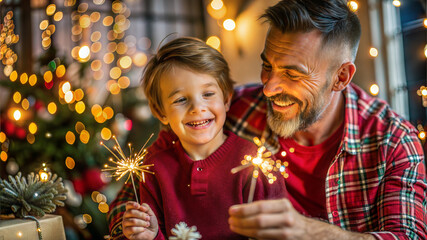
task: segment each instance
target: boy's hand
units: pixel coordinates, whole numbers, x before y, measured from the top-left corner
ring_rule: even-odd
[[[155,215],[149,206],[145,203],[141,205],[132,201],[126,202],[126,210],[123,216],[122,226],[123,228],[123,233],[127,238],[132,240],[136,239],[151,240],[155,238],[158,232],[158,224],[157,219]]]

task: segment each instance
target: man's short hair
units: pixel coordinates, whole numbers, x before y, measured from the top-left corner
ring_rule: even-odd
[[[323,39],[323,46],[339,46],[347,45],[351,51],[352,60],[354,61],[357,51],[361,33],[361,28],[359,20],[356,14],[348,8],[346,0],[283,0],[275,5],[268,8],[260,18],[266,19],[273,27],[280,29],[282,33],[291,32],[308,32],[316,29],[321,32]]]
[[[197,73],[206,74],[211,76],[216,80],[224,95],[224,102],[233,92],[233,86],[234,82],[230,77],[229,68],[227,63],[222,54],[199,39],[190,37],[182,37],[171,41],[161,47],[155,55],[149,61],[143,73],[142,82],[143,89],[152,110],[156,111],[160,114],[164,110],[161,98],[160,80],[163,74],[167,74],[175,67],[181,67]]]

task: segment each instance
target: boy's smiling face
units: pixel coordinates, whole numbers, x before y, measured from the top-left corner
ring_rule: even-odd
[[[219,86],[216,79],[209,75],[198,73],[182,67],[175,67],[168,73],[163,74],[160,80],[161,97],[163,108],[163,116],[158,116],[159,120],[165,125],[169,124],[174,133],[178,136],[182,145],[189,155],[192,157],[191,152],[196,151],[200,148],[207,150],[211,149],[213,153],[224,141],[223,127],[229,106],[229,100],[225,104],[223,92]]]

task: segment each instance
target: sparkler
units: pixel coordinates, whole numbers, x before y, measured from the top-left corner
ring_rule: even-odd
[[[100,144],[106,148],[116,159],[110,158],[109,157],[109,161],[115,165],[111,166],[106,163],[102,171],[111,171],[112,173],[109,177],[116,177],[117,181],[129,173],[127,180],[124,182],[127,183],[131,179],[136,199],[139,204],[139,202],[133,177],[134,173],[140,181],[142,177],[143,182],[145,182],[145,173],[155,174],[154,172],[147,170],[152,166],[154,166],[154,164],[143,165],[143,161],[147,153],[148,153],[145,147],[148,142],[154,134],[151,134],[149,138],[145,143],[138,153],[135,152],[130,143],[128,143],[130,153],[128,158],[126,157],[122,149],[115,136],[113,138],[116,144],[113,148],[118,154],[116,154],[102,142]]]
[[[253,166],[254,168],[252,174],[249,196],[248,197],[248,203],[252,202],[253,200],[256,183],[256,179],[258,178],[260,169],[265,176],[270,184],[274,183],[278,178],[271,172],[275,171],[279,171],[284,177],[286,174],[285,170],[288,162],[283,163],[279,160],[274,161],[271,157],[271,152],[267,151],[265,146],[263,146],[263,142],[256,137],[255,136],[254,142],[258,147],[256,156],[245,155],[244,159],[241,161],[241,165],[232,169],[231,171],[233,174],[238,172],[248,167]]]

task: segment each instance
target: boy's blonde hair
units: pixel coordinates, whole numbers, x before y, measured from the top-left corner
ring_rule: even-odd
[[[160,48],[156,54],[149,61],[143,73],[142,81],[142,85],[152,111],[158,117],[162,116],[164,110],[161,98],[160,80],[163,74],[168,73],[175,67],[182,67],[194,72],[209,75],[216,79],[218,84],[222,91],[224,96],[224,102],[229,101],[232,94],[234,81],[230,77],[228,65],[222,54],[199,39],[190,37],[183,37],[171,41]]]

